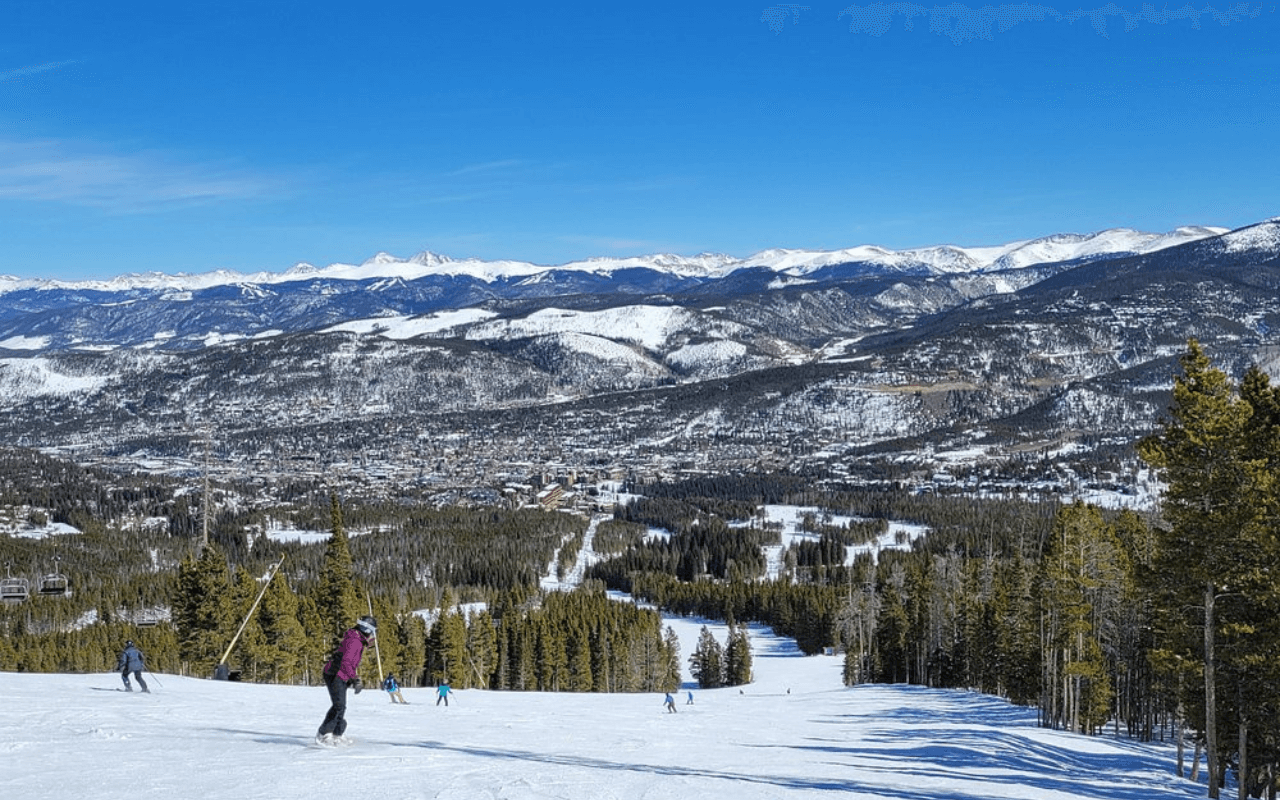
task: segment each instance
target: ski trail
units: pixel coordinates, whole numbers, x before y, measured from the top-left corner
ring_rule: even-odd
[[[563,581],[557,577],[557,567],[559,551],[553,556],[540,583],[543,588],[550,591],[570,591],[581,585],[586,569],[601,559],[593,549],[594,536],[600,523],[611,518],[610,515],[593,515],[590,520],[574,564],[568,571]]]

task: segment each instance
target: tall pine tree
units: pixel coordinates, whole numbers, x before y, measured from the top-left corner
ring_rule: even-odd
[[[692,675],[698,682],[701,689],[719,688],[724,685],[724,664],[723,649],[709,629],[704,625],[701,629],[696,647],[689,660]]]
[[[1223,775],[1222,761],[1226,748],[1219,737],[1218,664],[1217,644],[1222,623],[1217,614],[1219,597],[1233,588],[1235,573],[1246,554],[1242,548],[1241,533],[1252,527],[1259,512],[1255,465],[1251,464],[1246,432],[1252,409],[1236,395],[1227,375],[1216,368],[1194,339],[1180,360],[1182,375],[1175,376],[1172,405],[1158,432],[1139,443],[1139,454],[1159,471],[1166,485],[1161,511],[1168,525],[1158,526],[1151,578],[1158,583],[1151,590],[1161,595],[1163,613],[1157,623],[1157,649],[1167,650],[1174,660],[1197,660],[1202,681],[1199,715],[1206,746],[1210,798],[1217,798]],[[1199,619],[1184,616],[1192,608]]]
[[[345,630],[352,626],[365,610],[354,582],[354,566],[344,525],[342,509],[335,493],[331,497],[331,536],[327,546],[320,580],[315,592],[315,603],[323,625],[322,635],[334,646]]]
[[[193,675],[211,675],[215,665],[234,634],[237,624],[231,599],[227,564],[221,551],[214,543],[203,547],[198,557],[185,559],[179,566],[178,590],[173,607],[173,620],[178,633],[179,656]]]

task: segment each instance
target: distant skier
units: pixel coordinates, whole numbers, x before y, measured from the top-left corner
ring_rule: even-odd
[[[126,691],[133,692],[128,673],[132,671],[139,684],[143,693],[149,693],[149,689],[142,675],[142,670],[146,668],[144,655],[135,645],[133,641],[129,639],[118,658],[117,669],[121,674],[124,685]]]
[[[687,693],[687,698],[686,705],[691,705],[694,703],[694,699],[691,689]]]
[[[670,713],[677,713],[676,705],[673,696],[668,692],[665,696],[664,704]]]
[[[364,650],[376,635],[376,620],[371,616],[361,616],[353,627],[345,632],[339,645],[324,666],[322,674],[331,699],[331,705],[316,735],[317,744],[332,745],[346,742],[344,735],[347,724],[345,718],[347,688],[352,687],[357,695],[364,687],[357,674]]]
[[[441,682],[437,690],[437,706],[443,701],[446,707],[450,706],[448,698],[452,691],[447,680]]]
[[[403,697],[395,678],[394,674],[388,674],[382,685],[383,690],[389,694],[392,704],[396,703],[407,704],[407,702]]]

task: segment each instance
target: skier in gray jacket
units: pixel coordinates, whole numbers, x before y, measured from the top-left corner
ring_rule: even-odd
[[[149,693],[149,689],[142,675],[142,671],[145,667],[145,658],[143,654],[135,645],[133,641],[129,640],[118,658],[117,669],[121,674],[126,691],[133,691],[128,674],[132,671],[140,686],[143,693]]]

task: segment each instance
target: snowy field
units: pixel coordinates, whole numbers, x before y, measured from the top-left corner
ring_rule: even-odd
[[[1079,799],[1142,800],[1204,797],[1204,788],[1173,776],[1173,747],[1038,729],[1033,711],[980,695],[903,686],[842,687],[838,657],[803,657],[792,642],[755,627],[752,636],[756,682],[746,687],[694,692],[694,705],[681,691],[675,715],[664,711],[662,694],[607,695],[457,691],[450,707],[435,706],[431,688],[404,690],[410,705],[392,705],[385,694],[371,689],[349,699],[347,734],[357,742],[347,748],[319,749],[310,744],[328,703],[324,688],[228,683],[166,675],[148,676],[153,694],[123,693],[117,674],[55,675],[0,673],[5,720],[0,732],[0,795],[28,800],[55,799],[136,800],[181,798],[398,800],[402,798],[580,800],[635,798],[648,800],[822,798],[918,800]],[[702,623],[673,619],[686,661]]]

